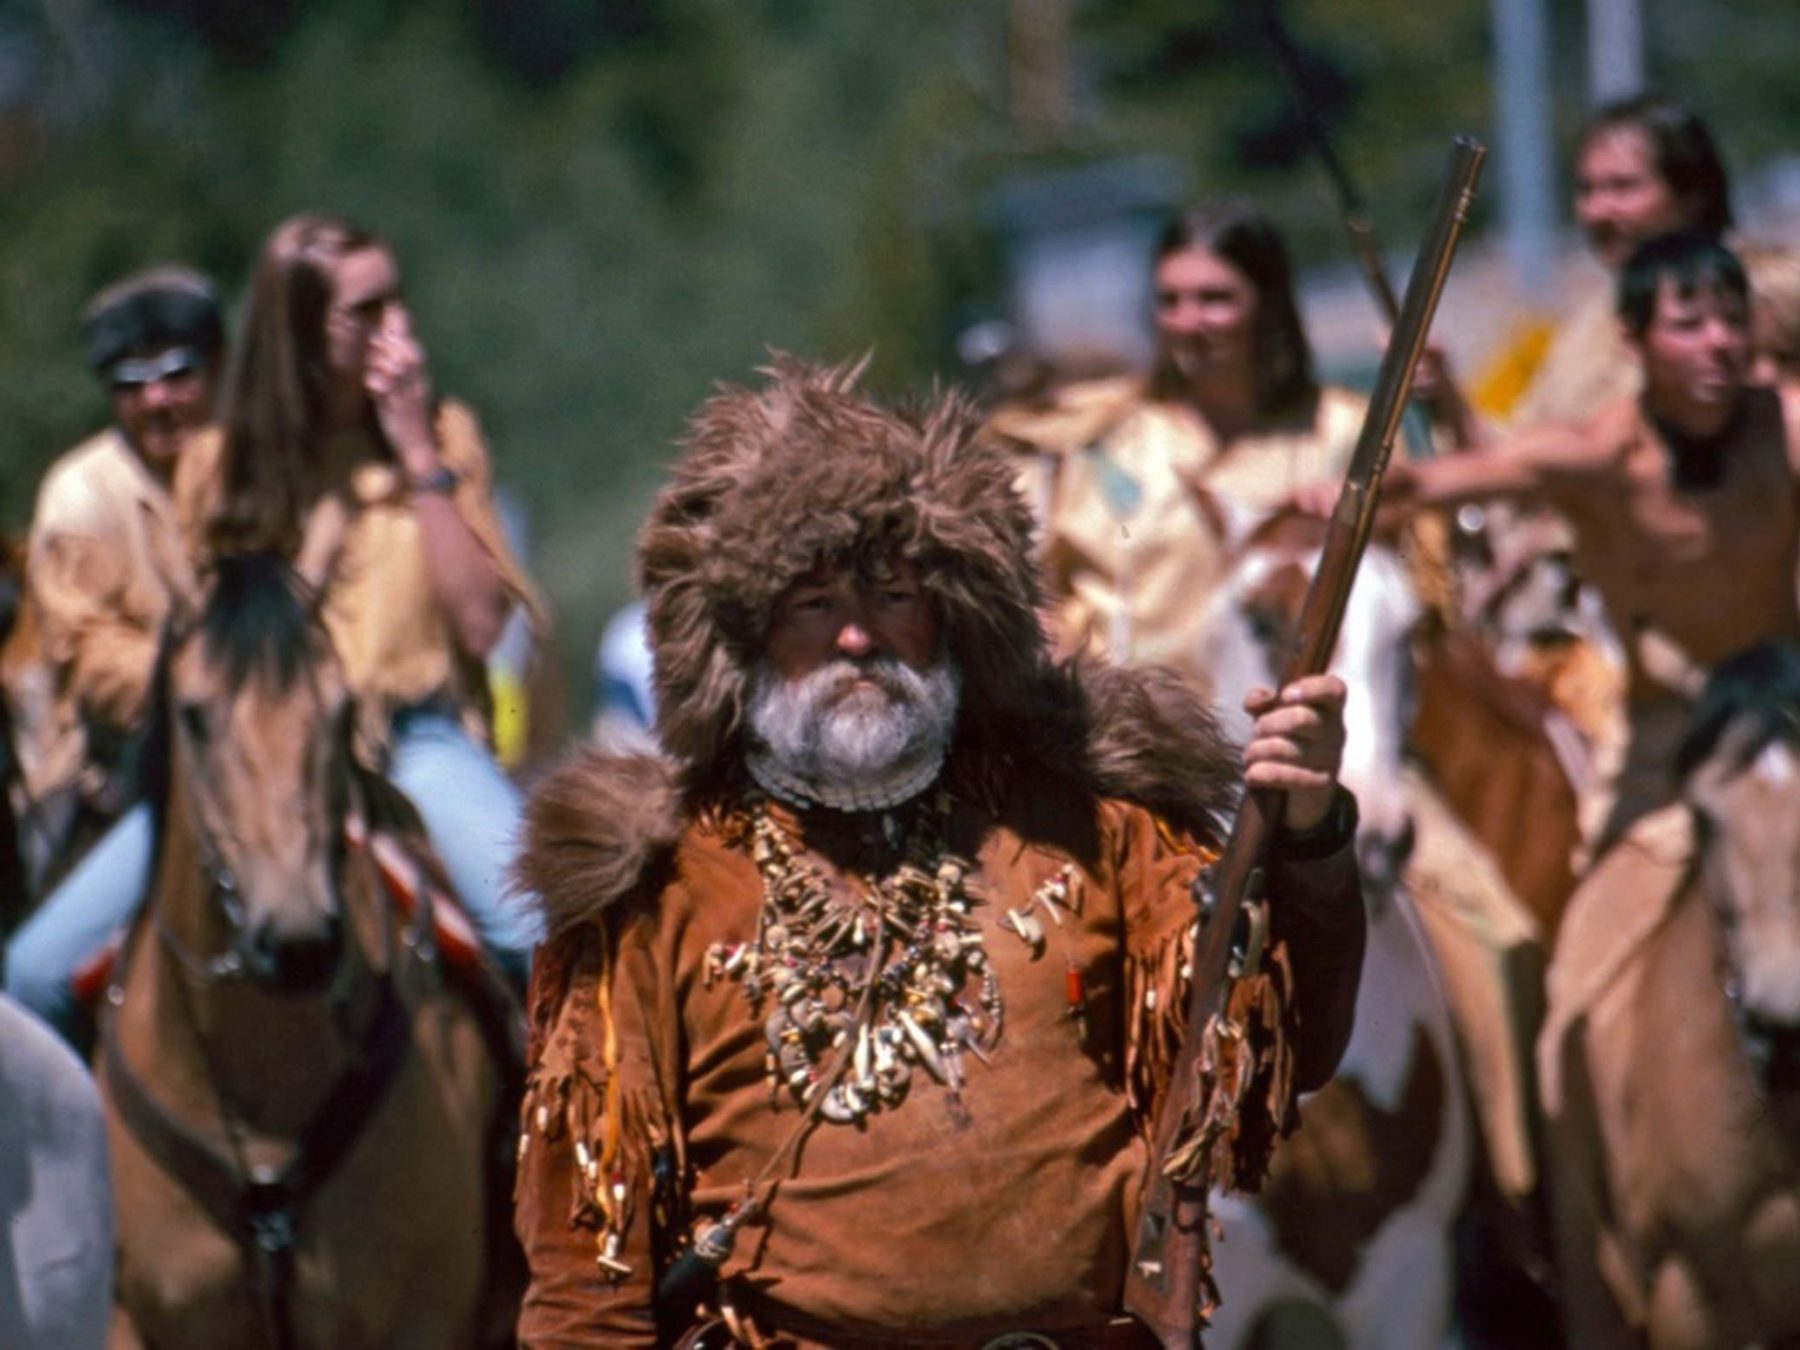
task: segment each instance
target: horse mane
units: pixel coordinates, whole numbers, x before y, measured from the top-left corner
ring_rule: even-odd
[[[1770,744],[1780,740],[1800,748],[1800,641],[1785,639],[1762,643],[1720,663],[1707,681],[1676,757],[1678,774],[1684,778],[1712,756],[1728,728],[1742,719],[1753,719],[1753,734],[1738,753],[1738,769],[1747,766]]]
[[[322,634],[311,606],[308,587],[284,556],[269,552],[225,553],[216,560],[207,602],[198,622],[207,657],[223,670],[229,692],[237,692],[256,674],[269,681],[276,693],[285,693],[296,683]]]
[[[196,624],[207,658],[223,671],[227,692],[236,693],[259,673],[280,694],[293,688],[324,637],[303,578],[282,555],[270,552],[237,552],[218,555],[213,565],[205,603]],[[147,694],[145,725],[135,769],[141,797],[152,806],[160,844],[171,774],[169,665],[174,649],[193,630],[173,616],[163,631]]]

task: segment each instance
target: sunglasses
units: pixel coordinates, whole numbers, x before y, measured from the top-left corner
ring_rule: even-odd
[[[112,368],[108,377],[110,387],[117,392],[138,389],[159,381],[180,380],[204,368],[205,360],[197,350],[187,347],[174,347],[150,357],[121,359]]]

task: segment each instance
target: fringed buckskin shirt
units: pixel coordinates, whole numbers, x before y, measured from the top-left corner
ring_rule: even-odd
[[[30,538],[27,582],[55,695],[46,715],[20,719],[29,744],[20,755],[30,793],[39,800],[79,779],[90,797],[120,772],[123,749],[140,726],[163,623],[189,572],[171,493],[151,473],[116,428],[109,428],[74,448],[52,467],[39,490]]]
[[[1228,566],[1227,540],[1196,504],[1195,488],[1203,488],[1230,507],[1266,513],[1303,485],[1343,475],[1355,446],[1368,405],[1358,394],[1323,387],[1310,423],[1239,436],[1223,447],[1186,408],[1150,398],[1140,378],[1128,377],[1077,385],[1061,392],[1048,405],[1008,407],[995,414],[988,429],[1026,454],[1020,483],[1039,520],[1041,553],[1059,641],[1065,649],[1103,651],[1118,660],[1171,663],[1205,684],[1209,673],[1198,666],[1205,599],[1222,581]]]
[[[967,1054],[960,1105],[916,1063],[906,1097],[853,1125],[816,1122],[785,1166],[771,1204],[741,1232],[721,1274],[734,1312],[775,1346],[966,1346],[1016,1328],[1052,1332],[1100,1328],[1117,1315],[1147,1154],[1150,1116],[1179,1046],[1195,912],[1190,886],[1214,855],[1209,842],[1175,832],[1144,808],[1039,778],[980,806],[981,794],[950,788],[944,850],[975,864],[968,890],[1003,1004],[1004,1032],[985,1062]],[[593,918],[566,926],[537,956],[530,1002],[532,1045],[515,1219],[533,1272],[519,1333],[528,1347],[669,1345],[682,1328],[658,1325],[653,1292],[658,1273],[699,1222],[720,1217],[789,1137],[803,1110],[786,1090],[773,1092],[765,1064],[769,993],[754,1008],[738,981],[708,974],[708,952],[755,939],[765,885],[748,847],[748,811],[739,803],[689,820],[669,854]],[[1298,984],[1292,1035],[1258,1072],[1269,1102],[1328,1077],[1348,1037],[1364,933],[1356,867],[1347,848],[1318,861],[1275,863],[1271,878],[1283,947],[1267,966],[1270,981]],[[893,833],[925,810],[915,801],[882,816],[767,806],[771,817],[845,897],[895,863]],[[565,876],[578,888],[586,861],[607,865],[579,829],[563,832]],[[1033,946],[1003,921],[1011,908],[1042,917],[1044,941]],[[1263,1120],[1237,1148],[1264,1157],[1283,1121]],[[1060,878],[1059,921],[1032,900]],[[599,1263],[610,1229],[619,1232],[612,1274]],[[540,886],[548,874],[528,860],[525,872]],[[585,789],[565,770],[571,800]]]
[[[325,448],[325,461],[344,466],[320,503],[342,504],[349,517],[340,542],[325,568],[325,594],[320,613],[358,705],[358,750],[372,767],[383,764],[394,712],[406,707],[438,701],[456,710],[469,733],[481,744],[489,740],[489,696],[485,664],[459,647],[433,587],[429,562],[401,468],[370,432],[347,432]],[[498,569],[505,587],[541,631],[543,608],[528,577],[513,555],[493,505],[490,459],[477,419],[469,407],[447,398],[437,410],[435,427],[441,462],[458,478],[451,499],[456,511]],[[176,494],[184,529],[198,550],[217,501],[222,441],[215,435],[188,452],[177,471]]]

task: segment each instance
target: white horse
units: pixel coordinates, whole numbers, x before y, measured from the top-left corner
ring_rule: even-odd
[[[1301,1103],[1302,1131],[1278,1148],[1269,1180],[1259,1195],[1213,1197],[1224,1240],[1215,1245],[1215,1275],[1227,1296],[1205,1339],[1216,1350],[1290,1345],[1433,1350],[1449,1339],[1454,1309],[1453,1229],[1471,1177],[1471,1129],[1452,1024],[1411,899],[1399,881],[1412,830],[1400,752],[1405,738],[1410,667],[1408,638],[1420,611],[1404,567],[1391,553],[1372,548],[1364,561],[1349,603],[1333,668],[1350,686],[1343,781],[1358,796],[1363,822],[1359,840],[1370,934],[1352,1038],[1336,1079]],[[1226,717],[1242,739],[1250,727],[1237,708],[1249,686],[1277,684],[1276,654],[1284,649],[1318,553],[1316,531],[1263,521],[1246,530],[1232,570],[1210,599],[1202,659]]]
[[[11,1350],[93,1350],[104,1343],[112,1308],[113,1212],[105,1129],[98,1092],[86,1068],[51,1030],[11,1000],[0,996],[0,1273],[0,1344]]]

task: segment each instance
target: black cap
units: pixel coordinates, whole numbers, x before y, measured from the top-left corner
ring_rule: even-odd
[[[106,377],[111,367],[123,357],[173,346],[192,347],[209,361],[217,357],[224,347],[224,330],[215,288],[210,279],[195,269],[180,265],[168,265],[133,274],[107,287],[89,301],[81,315],[81,338],[87,365],[97,376]]]

